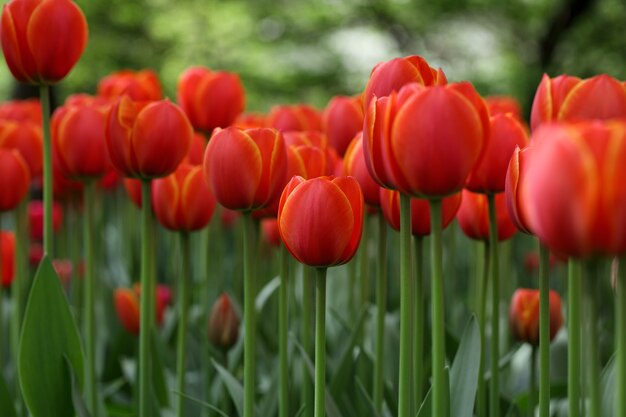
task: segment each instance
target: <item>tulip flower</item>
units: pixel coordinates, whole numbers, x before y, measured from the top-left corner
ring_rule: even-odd
[[[144,102],[136,102],[125,96],[114,104],[110,111],[107,123],[106,138],[107,147],[111,161],[116,169],[125,176],[146,180],[169,175],[174,171],[182,160],[188,153],[193,135],[193,130],[186,116],[178,106],[166,100],[148,103]]]
[[[224,128],[230,126],[244,109],[245,105],[245,92],[239,77],[235,74],[223,71],[214,71],[201,67],[191,67],[181,74],[178,83],[177,101],[188,116],[195,129],[203,130],[209,134],[216,128]]]
[[[491,96],[485,98],[485,102],[487,106],[490,115],[493,116],[500,114],[510,114],[518,120],[522,120],[522,114],[519,102],[515,98],[508,96]]]
[[[509,315],[509,322],[512,335],[518,340],[537,346],[539,341],[539,291],[534,289],[517,289],[512,296]],[[561,299],[557,292],[550,290],[549,294],[550,310],[550,340],[553,340],[555,336],[563,324],[563,318],[561,308]]]
[[[471,192],[464,189],[461,204],[456,216],[460,226],[466,236],[472,239],[485,241],[489,240],[489,213],[487,199],[487,195]],[[503,192],[495,195],[496,215],[497,221],[498,241],[503,241],[509,239],[515,234],[517,230],[510,218],[506,206],[506,198]]]
[[[0,257],[1,255],[0,263],[1,267],[0,272],[1,283],[4,288],[10,288],[14,278],[15,273],[14,269],[15,247],[15,237],[12,232],[0,231]]]
[[[31,178],[28,166],[18,151],[0,148],[0,191],[0,212],[9,211],[15,209],[28,193]]]
[[[229,296],[224,293],[215,302],[210,313],[208,325],[208,337],[210,342],[216,347],[226,352],[235,345],[239,337],[239,329],[240,321],[239,314],[236,310]]]
[[[141,294],[141,289],[137,284],[132,288],[119,288],[115,290],[113,295],[116,311],[119,319],[123,327],[130,333],[135,335],[139,334],[140,326],[140,314],[139,301]],[[167,308],[171,301],[171,292],[167,286],[158,284],[155,296],[155,303],[156,319],[157,325],[161,326],[163,323],[165,309]]]
[[[98,181],[98,187],[103,190],[108,191],[112,191],[116,189],[122,181],[120,176],[110,163],[109,160],[109,166],[103,177]]]
[[[252,112],[244,112],[237,117],[232,125],[242,130],[257,128],[269,127],[267,123],[267,118],[265,114]]]
[[[362,130],[364,117],[363,106],[360,96],[349,97],[343,96],[335,96],[327,105],[323,113],[322,120],[323,130],[328,137],[330,145],[333,146],[339,155],[343,156],[350,143],[356,134]]]
[[[41,200],[34,200],[29,202],[28,209],[29,227],[31,238],[39,241],[43,239],[43,226],[44,208]],[[62,207],[59,203],[55,202],[53,206],[52,220],[53,231],[57,232],[61,229],[63,222],[63,211]]]
[[[0,120],[7,120],[19,122],[30,122],[38,126],[41,126],[42,120],[41,106],[39,100],[35,98],[29,99],[7,101],[1,104],[0,105]]]
[[[279,247],[281,243],[280,234],[278,228],[277,218],[264,218],[261,222],[261,230],[265,241],[272,246]]]
[[[312,107],[304,104],[298,105],[291,105],[275,106],[271,109],[267,119],[268,126],[276,129],[282,132],[291,131],[304,131],[311,130],[322,131],[322,122],[320,112]]]
[[[124,95],[135,101],[153,101],[162,99],[162,88],[157,75],[152,69],[145,69],[140,71],[124,70],[115,72],[101,79],[98,85],[98,95],[108,99],[115,99]]]
[[[0,148],[16,149],[24,159],[28,166],[31,177],[35,178],[40,177],[42,173],[43,156],[43,141],[41,128],[32,122],[17,122],[5,120],[0,120]]]
[[[528,234],[533,234],[530,228],[527,214],[520,198],[521,194],[520,190],[524,188],[525,174],[529,158],[532,152],[532,147],[529,146],[523,149],[516,148],[510,160],[505,181],[505,192],[507,208],[510,218],[518,230]]]
[[[204,152],[208,141],[206,137],[201,133],[196,132],[193,136],[190,148],[188,153],[184,160],[188,163],[192,165],[202,165],[203,163]]]
[[[343,171],[344,175],[353,177],[358,181],[363,193],[364,200],[369,206],[377,207],[381,205],[379,190],[382,188],[375,182],[367,168],[363,146],[362,132],[359,132],[350,143],[345,153],[343,164]]]
[[[82,201],[82,197],[84,192],[84,185],[79,181],[70,179],[62,172],[56,163],[53,169],[53,180],[54,200],[58,202],[66,201],[70,202],[77,201]]]
[[[224,230],[231,230],[235,225],[241,214],[240,212],[223,207],[220,206],[220,221],[221,225]]]
[[[335,155],[328,149],[323,149],[315,146],[305,145],[292,145],[287,147],[288,167],[288,173],[287,177],[291,178],[292,176],[297,175],[307,179],[323,176],[331,175],[334,171],[335,165]]]
[[[123,181],[123,185],[127,195],[132,203],[138,208],[141,209],[142,207],[142,200],[141,181],[137,179],[129,178],[125,178]]]
[[[50,84],[58,82],[66,76],[80,58],[87,42],[87,22],[81,10],[72,0],[12,0],[3,7],[0,29],[0,39],[4,56],[11,72],[18,81],[37,84]]]

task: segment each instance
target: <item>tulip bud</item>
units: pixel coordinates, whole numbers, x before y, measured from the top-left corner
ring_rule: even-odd
[[[333,146],[339,155],[343,155],[356,134],[362,130],[364,117],[363,106],[360,96],[350,97],[339,96],[332,98],[323,112],[323,129],[327,136],[331,146]]]
[[[511,303],[509,317],[509,322],[512,334],[518,340],[537,346],[539,342],[539,328],[540,294],[538,290],[532,289],[519,289],[514,292]],[[552,341],[563,323],[563,318],[561,310],[561,300],[559,295],[551,289],[549,293],[550,340]]]
[[[0,148],[0,212],[12,210],[16,208],[28,192],[30,184],[30,173],[27,164],[21,156],[19,152]]]
[[[101,79],[98,85],[98,95],[108,99],[115,99],[124,95],[129,96],[132,100],[139,101],[153,101],[162,99],[162,90],[160,82],[156,73],[153,70],[148,69],[139,71],[123,70],[115,72]]]
[[[43,140],[41,127],[30,122],[17,122],[4,120],[0,122],[0,148],[13,149],[18,151],[26,163],[32,178],[36,178],[41,176],[43,168]]]
[[[457,213],[457,219],[461,228],[466,236],[472,239],[488,241],[490,227],[488,202],[487,195],[463,190],[463,196],[460,208]],[[503,241],[512,237],[518,231],[510,218],[506,206],[506,198],[504,193],[497,193],[495,197],[496,220],[497,224],[498,241]]]
[[[216,301],[213,306],[210,314],[208,328],[208,337],[210,342],[215,346],[225,351],[229,350],[237,342],[239,335],[240,318],[228,295],[224,293]]]
[[[522,120],[521,110],[519,102],[515,98],[507,96],[492,96],[485,98],[485,102],[487,106],[490,115],[493,116],[500,114],[510,114],[518,120]]]
[[[0,105],[0,120],[6,120],[18,122],[30,122],[40,127],[42,123],[42,114],[39,99],[35,98],[30,99],[6,101]]]
[[[9,288],[13,282],[14,276],[15,239],[14,233],[10,232],[0,231],[0,246],[1,266],[0,275],[2,286],[5,288]]]
[[[140,324],[140,305],[141,289],[138,283],[132,288],[117,288],[113,294],[116,311],[122,325],[128,332],[135,335],[139,334]],[[171,292],[167,286],[159,284],[156,289],[155,300],[155,306],[156,322],[158,326],[162,325],[164,317],[164,312],[171,301]]]

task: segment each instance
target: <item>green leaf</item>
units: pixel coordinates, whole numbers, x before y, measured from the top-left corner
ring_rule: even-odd
[[[13,400],[10,395],[7,387],[1,372],[0,373],[0,408],[3,412],[5,417],[16,417],[16,415],[14,407]]]
[[[601,379],[601,384],[602,396],[601,400],[602,414],[604,416],[612,416],[613,414],[615,399],[615,371],[616,357],[614,353],[608,362],[602,372]]]
[[[450,412],[452,416],[459,417],[470,417],[473,415],[474,403],[476,394],[479,372],[480,354],[481,350],[479,329],[476,318],[472,315],[463,333],[460,344],[450,371],[450,389],[451,407]]]
[[[191,396],[177,391],[173,391],[174,393],[183,397],[184,398],[203,406],[215,412],[224,417],[229,417],[229,416],[218,408],[208,403]]]
[[[423,401],[417,414],[417,417],[430,417],[432,414],[432,385],[428,391]],[[446,381],[449,385],[449,369],[447,366],[444,373]],[[449,406],[448,409],[448,417],[451,415],[449,411]],[[447,403],[449,404],[449,400]]]
[[[169,401],[168,392],[161,355],[161,351],[159,347],[160,340],[155,331],[151,336],[151,342],[152,380],[153,390],[159,406],[164,407],[168,407]]]
[[[243,417],[243,388],[241,383],[226,369],[213,360],[212,361],[213,365],[216,369],[220,377],[231,397],[235,405],[236,410],[239,417]]]
[[[377,412],[372,399],[367,392],[367,391],[360,379],[357,376],[356,382],[358,389],[359,394],[361,395],[361,399],[365,402],[368,411],[367,415],[374,417],[380,417],[380,414]]]
[[[259,292],[255,300],[255,310],[259,313],[261,312],[264,306],[275,291],[279,288],[280,284],[280,277],[275,277],[267,283]]]
[[[67,357],[68,356],[64,356],[65,363],[67,367],[68,374],[70,375],[72,391],[72,400],[76,413],[76,417],[91,417],[91,415],[87,409],[86,405],[83,399],[79,388],[77,385],[77,378],[71,363]]]
[[[84,371],[83,364],[83,354],[77,327],[73,318],[58,277],[49,258],[45,256],[42,260],[33,282],[25,314],[19,347],[18,370],[24,400],[33,417],[65,417],[74,415],[71,378],[65,363],[64,356],[69,361],[77,376],[77,386],[82,387]]]
[[[351,376],[353,376],[353,371],[355,364],[353,357],[353,351],[358,341],[367,311],[364,307],[359,315],[356,325],[353,327],[351,337],[344,349],[340,361],[330,385],[330,391],[335,398],[341,395]]]

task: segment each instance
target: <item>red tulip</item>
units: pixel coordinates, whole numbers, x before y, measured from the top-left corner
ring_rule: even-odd
[[[600,75],[584,80],[574,77],[564,75],[551,79],[545,73],[534,97],[531,113],[531,127],[533,131],[541,124],[552,121],[595,119],[608,120],[614,118],[626,117],[626,86],[619,81],[605,74]]]
[[[178,231],[195,231],[204,228],[209,222],[213,214],[216,202],[211,191],[203,177],[202,167],[182,163],[174,173],[167,177],[155,180],[152,185],[152,193],[153,209],[158,220],[167,229]]]
[[[487,196],[486,195],[463,190],[463,196],[461,204],[457,214],[457,219],[462,230],[469,238],[477,240],[489,240],[489,216]],[[496,216],[498,236],[498,241],[503,241],[509,239],[515,234],[517,230],[510,218],[506,206],[506,198],[503,192],[495,195]]]
[[[114,302],[118,317],[123,327],[130,333],[135,335],[139,334],[140,324],[140,309],[139,305],[141,293],[141,289],[138,283],[132,288],[119,288],[114,291]],[[170,303],[171,299],[171,293],[168,287],[158,284],[156,290],[155,305],[157,325],[162,325],[164,316],[164,312],[166,308]]]
[[[0,120],[8,120],[18,122],[31,122],[40,127],[42,123],[42,114],[39,99],[31,98],[33,99],[29,99],[8,101],[0,104]]]
[[[117,172],[109,162],[109,167],[103,177],[99,180],[98,185],[99,188],[104,190],[111,191],[116,189],[121,182],[121,178]],[[107,157],[108,160],[108,154]]]
[[[135,101],[153,101],[162,99],[162,88],[157,75],[152,69],[139,70],[141,71],[123,70],[115,72],[101,79],[98,85],[98,95],[105,98],[114,99],[126,95],[131,99]]]
[[[511,302],[509,317],[509,322],[512,334],[518,340],[537,346],[539,342],[539,309],[540,295],[538,290],[532,289],[517,289],[514,293]],[[563,324],[563,318],[561,310],[561,300],[559,294],[550,289],[549,294],[550,340],[552,341]]]
[[[137,208],[142,209],[142,198],[141,181],[136,179],[130,178],[124,178],[123,183],[127,195],[131,201]]]
[[[0,231],[0,251],[1,261],[0,263],[2,267],[0,271],[1,273],[1,283],[4,288],[9,288],[13,282],[14,276],[15,239],[14,233],[10,232]]]
[[[179,78],[177,99],[180,105],[187,114],[194,128],[206,131],[210,134],[217,127],[224,128],[230,126],[245,107],[245,95],[243,86],[239,78],[236,74],[220,71],[214,71],[201,67],[190,67]]]
[[[521,194],[520,190],[524,187],[525,175],[529,158],[533,148],[529,146],[523,149],[517,148],[514,152],[509,163],[505,183],[505,192],[507,209],[511,220],[520,231],[529,234],[535,234],[531,231],[526,210],[520,199]]]
[[[198,132],[194,133],[190,148],[188,153],[184,160],[186,162],[192,165],[202,165],[203,161],[204,153],[207,143],[207,138],[202,134]]]
[[[398,190],[405,194],[420,197],[442,197],[460,191],[473,167],[482,155],[489,139],[489,120],[484,102],[468,82],[443,86],[425,87],[414,84],[407,85],[398,92],[379,99],[374,98],[366,114],[363,134],[366,159],[371,176],[382,186]]]
[[[292,105],[274,106],[271,110],[266,121],[269,126],[283,132],[288,131],[305,131],[309,130],[322,131],[322,126],[321,115],[319,111],[308,105],[301,104],[297,105]]]
[[[251,112],[247,112],[239,115],[236,119],[232,125],[242,130],[250,129],[255,128],[259,128],[268,127],[267,118],[265,114],[259,113]]]
[[[24,159],[29,169],[30,175],[34,178],[41,176],[43,169],[43,141],[41,127],[29,122],[17,122],[0,120],[0,148],[16,149]]]
[[[524,260],[523,262],[525,270],[529,273],[533,273],[538,271],[540,266],[540,256],[538,251],[530,251],[524,256]],[[567,259],[561,259],[557,257],[554,253],[550,253],[549,260],[549,267],[552,269],[559,263],[567,261]]]
[[[241,215],[238,211],[228,209],[224,207],[220,207],[220,221],[223,229],[228,230],[233,228],[237,220]]]
[[[308,180],[295,176],[286,186],[281,196],[278,217],[278,222],[281,238],[285,246],[298,261],[307,265],[318,267],[334,266],[348,262],[355,254],[360,242],[364,215],[364,207],[363,196],[357,181],[350,177],[320,177]]]
[[[428,200],[416,198],[411,198],[411,218],[412,234],[415,236],[428,236],[431,232],[431,228],[430,209]],[[383,188],[380,188],[380,204],[383,215],[391,227],[399,232],[400,229],[400,196],[399,192]],[[442,199],[442,229],[445,229],[453,220],[461,204],[462,196],[460,192]]]
[[[363,129],[363,118],[364,120],[363,105],[360,96],[351,97],[341,96],[335,96],[327,105],[323,113],[323,129],[327,136],[331,146],[333,146],[339,155],[343,156],[355,135]]]
[[[18,151],[0,148],[0,212],[7,211],[15,209],[27,194],[30,186],[30,173],[26,163]]]
[[[62,285],[67,288],[71,280],[72,276],[73,268],[72,261],[67,259],[55,259],[51,261],[53,266]]]
[[[222,129],[216,129],[207,147],[204,159],[204,172],[207,180],[213,191],[218,202],[223,206],[230,209],[247,211],[263,208],[275,201],[280,194],[287,180],[287,157],[284,141],[280,132],[265,128],[242,131],[233,127]]]
[[[125,176],[146,179],[166,176],[172,173],[187,154],[193,137],[193,130],[186,116],[180,108],[167,100],[158,101],[149,103],[141,102],[134,102],[125,95],[112,107],[107,121],[106,142],[109,155],[115,168]]]
[[[382,188],[375,182],[367,168],[363,146],[362,132],[359,132],[354,138],[346,150],[343,162],[343,174],[346,176],[352,176],[358,181],[363,193],[365,203],[376,208],[381,205],[379,190]]]
[[[237,342],[239,335],[239,330],[240,320],[239,315],[228,295],[223,293],[216,301],[211,310],[208,327],[208,337],[210,342],[215,346],[223,350],[229,350]]]
[[[82,198],[84,187],[83,183],[69,178],[61,171],[58,164],[53,163],[53,193],[55,201],[82,201]]]
[[[33,200],[28,203],[28,207],[29,227],[31,238],[35,240],[43,240],[43,224],[44,210],[42,200]],[[54,232],[58,232],[61,228],[63,223],[63,210],[60,204],[56,202],[53,203],[52,218],[52,227]]]
[[[280,235],[276,218],[264,218],[261,222],[261,228],[263,236],[266,242],[275,247],[280,246],[281,242]]]
[[[519,120],[522,120],[521,109],[519,103],[515,98],[508,96],[491,96],[485,98],[485,102],[487,106],[490,115],[493,116],[500,114],[510,114]]]
[[[3,7],[0,29],[0,39],[7,64],[12,74],[18,81],[39,84],[49,84],[58,82],[66,76],[79,59],[87,43],[87,22],[80,8],[71,0],[12,0]]]

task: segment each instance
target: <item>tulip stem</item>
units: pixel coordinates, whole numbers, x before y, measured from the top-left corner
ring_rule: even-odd
[[[432,416],[443,416],[447,415],[447,395],[449,388],[447,385],[445,374],[445,352],[444,289],[442,266],[442,223],[441,200],[437,199],[429,200],[430,205],[431,227],[431,270],[432,334],[432,385],[433,401]]]
[[[315,341],[315,398],[314,417],[325,417],[325,358],[326,354],[325,349],[325,321],[326,299],[326,268],[317,268],[316,291],[316,317],[315,330],[316,328]]]
[[[54,259],[53,253],[52,214],[53,193],[52,182],[53,177],[52,164],[52,154],[50,130],[50,86],[43,84],[39,86],[42,117],[43,149],[43,193],[44,215],[44,231],[43,235],[44,241],[44,252],[49,255],[50,259]]]
[[[568,332],[569,336],[568,341],[569,345],[568,350],[568,403],[569,417],[580,417],[580,367],[581,339],[580,318],[581,288],[580,262],[570,258],[568,265]]]
[[[361,284],[361,308],[365,306],[369,300],[369,264],[368,266],[369,259],[367,247],[369,238],[368,229],[369,218],[367,214],[364,215],[361,239],[359,250],[360,271],[359,272]]]
[[[191,260],[190,251],[190,238],[188,232],[180,232],[180,242],[182,261],[181,275],[178,280],[179,286],[178,293],[179,315],[177,341],[177,391],[181,393],[185,393],[185,369],[187,342],[188,316],[188,307],[189,301],[188,290],[190,278],[190,265]],[[184,403],[185,399],[181,394],[177,398],[176,408],[178,417],[184,417]]]
[[[535,415],[536,399],[537,396],[536,391],[536,365],[537,347],[533,345],[530,358],[530,363],[529,392],[529,416],[532,417]]]
[[[378,213],[378,270],[376,295],[377,301],[376,344],[376,357],[374,373],[373,400],[375,408],[378,413],[382,413],[383,403],[384,375],[384,355],[385,333],[385,324],[387,297],[387,226],[386,221],[382,213]]]
[[[4,324],[4,293],[4,286],[2,281],[4,281],[4,273],[3,262],[7,262],[3,259],[3,255],[4,251],[3,246],[4,245],[2,237],[2,213],[0,213],[0,370],[3,370],[5,365],[4,360],[4,347],[6,343],[5,341]]]
[[[484,376],[485,370],[485,341],[486,337],[485,333],[486,323],[486,303],[489,278],[489,267],[490,257],[489,242],[483,241],[483,261],[478,291],[479,295],[478,306],[478,317],[480,329],[480,340],[482,348],[480,352],[479,371],[477,390],[477,416],[486,416],[487,403],[485,380]]]
[[[312,300],[314,296],[312,292],[312,275],[313,269],[306,265],[302,264],[302,274],[303,278],[302,283],[302,344],[305,352],[310,358],[312,354],[311,332],[310,328],[312,320]],[[302,359],[302,391],[301,400],[305,408],[304,409],[303,417],[308,417],[312,416],[313,406],[313,390],[306,361]]]
[[[549,249],[544,245],[540,243],[539,248],[540,263],[539,268],[540,315],[539,333],[540,367],[539,404],[540,417],[550,417],[550,312],[549,289]]]
[[[205,258],[203,275],[203,280],[201,285],[200,302],[203,308],[204,320],[204,329],[208,329],[210,318],[211,295],[209,291],[210,285],[210,278],[213,262],[216,258],[211,246],[214,222],[203,233],[203,250]],[[209,348],[209,341],[207,337],[201,337],[201,344],[203,353],[201,357],[202,361],[202,369],[204,380],[205,401],[211,402],[211,395],[212,367],[211,362],[212,354]],[[213,414],[207,408],[203,408],[202,417],[206,417]]]
[[[490,416],[500,416],[499,355],[500,350],[499,345],[500,334],[499,330],[500,312],[499,264],[498,251],[498,233],[495,200],[495,195],[489,193],[488,197],[489,221],[489,228],[490,270],[492,286],[492,310],[491,323],[492,327],[490,361],[491,376],[490,383]]]
[[[93,180],[85,181],[83,202],[84,206],[84,228],[85,274],[84,299],[85,312],[84,313],[84,332],[86,351],[86,396],[89,409],[93,417],[98,417],[98,407],[96,381],[95,356],[95,343],[96,339],[95,330],[95,319],[94,290],[95,281],[94,274],[94,224],[95,183]]]
[[[412,285],[413,278],[411,272],[411,221],[410,198],[408,195],[400,194],[400,304],[400,347],[399,370],[399,389],[398,412],[398,416],[407,416],[412,415],[412,395],[411,391],[412,369],[411,363],[412,355],[412,329],[413,299],[414,297]]]
[[[154,298],[150,296],[154,293],[154,276],[151,272],[152,236],[151,180],[142,180],[142,205],[141,228],[141,285],[140,310],[140,325],[139,380],[139,417],[149,417],[152,415],[151,404],[151,346],[150,342],[154,320],[155,311],[154,306]]]
[[[616,307],[616,344],[617,351],[615,396],[615,407],[614,416],[622,416],[626,415],[626,258],[621,258],[618,267],[618,280],[616,290],[617,294]]]
[[[425,304],[423,276],[424,261],[423,250],[423,237],[419,236],[415,236],[413,240],[415,248],[415,284],[414,297],[415,301],[414,308],[414,322],[413,335],[414,351],[413,364],[414,370],[413,374],[414,380],[413,386],[414,392],[414,411],[418,410],[423,398],[424,364],[424,326]]]
[[[289,370],[288,355],[288,290],[289,274],[289,257],[287,249],[281,244],[279,249],[280,263],[280,274],[279,311],[279,345],[280,367],[279,411],[279,417],[288,417],[288,393]]]
[[[244,270],[244,413],[243,417],[254,417],[255,386],[255,348],[256,330],[254,278],[254,265],[255,255],[254,250],[255,244],[254,221],[250,212],[245,212],[243,216],[244,239],[243,246]]]
[[[586,328],[587,334],[585,338],[587,341],[588,351],[586,355],[589,375],[587,379],[589,392],[589,417],[601,417],[601,394],[600,390],[601,386],[600,377],[600,359],[598,342],[600,337],[597,331],[598,316],[596,302],[598,295],[598,285],[599,281],[596,280],[596,273],[585,281],[588,287],[588,291],[586,291],[588,312],[586,315]]]

